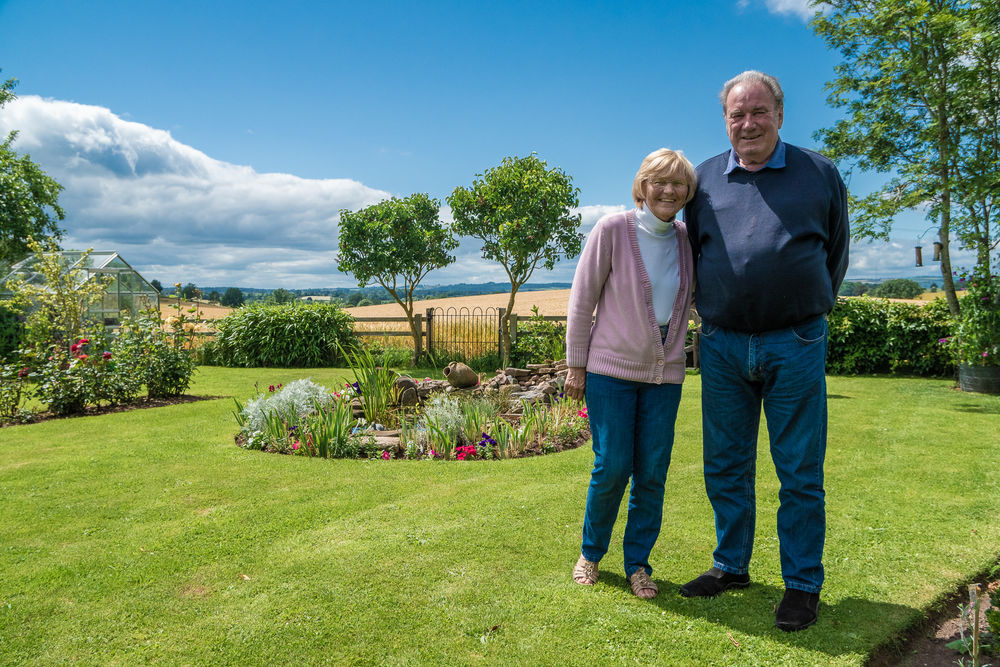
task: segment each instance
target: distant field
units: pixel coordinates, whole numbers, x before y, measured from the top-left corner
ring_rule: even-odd
[[[514,312],[522,317],[530,317],[532,306],[537,306],[541,315],[566,315],[570,289],[518,292],[515,297]],[[509,293],[496,293],[498,294],[481,295],[436,299],[414,302],[415,311],[422,313],[428,308],[471,308],[506,307],[509,299]],[[403,309],[396,303],[348,308],[344,310],[356,317],[384,317],[405,316]]]

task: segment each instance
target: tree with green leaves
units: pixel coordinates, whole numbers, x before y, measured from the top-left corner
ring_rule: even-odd
[[[31,160],[29,154],[19,155],[12,147],[17,135],[17,131],[13,131],[0,141],[0,267],[16,262],[29,253],[28,239],[32,238],[55,247],[55,243],[63,235],[57,223],[65,218],[65,213],[58,203],[58,196],[62,187]],[[15,97],[13,90],[17,80],[9,79],[0,84],[0,109]]]
[[[149,282],[150,286],[154,288],[158,293],[162,293],[163,289],[162,285],[159,280],[154,279]]]
[[[342,209],[340,216],[338,270],[353,275],[362,288],[372,280],[382,286],[403,309],[410,325],[415,351],[421,349],[420,331],[416,323],[413,304],[415,288],[431,270],[446,266],[456,259],[449,253],[459,245],[450,228],[439,219],[440,202],[424,193],[416,193],[404,198],[391,198],[354,212]]]
[[[296,295],[292,291],[282,288],[277,288],[271,293],[265,301],[270,304],[275,304],[280,305],[296,302]]]
[[[40,283],[28,282],[21,274],[7,281],[6,288],[12,295],[10,303],[27,314],[25,329],[25,342],[40,354],[51,344],[59,344],[68,353],[70,345],[80,337],[88,326],[98,325],[100,321],[89,321],[87,312],[90,307],[99,303],[113,280],[111,276],[90,275],[83,267],[92,249],[88,250],[71,265],[64,255],[30,238],[26,242],[35,259],[27,272],[40,274],[44,280]]]
[[[546,163],[533,154],[527,157],[505,157],[500,165],[476,176],[470,188],[457,187],[448,199],[455,219],[454,229],[460,234],[474,237],[483,241],[482,256],[502,265],[512,285],[508,305],[501,323],[504,358],[510,357],[509,321],[518,289],[527,282],[537,265],[552,270],[559,257],[572,258],[579,254],[583,237],[578,231],[581,220],[579,214],[572,214],[570,210],[579,206],[578,193],[569,176],[559,168],[548,169]]]
[[[186,300],[193,300],[200,297],[201,293],[194,283],[188,282],[181,290],[181,296]]]
[[[241,307],[244,303],[244,296],[242,290],[236,287],[228,287],[221,298],[221,305],[234,308]]]
[[[976,249],[979,264],[989,270],[989,253],[996,248],[996,231],[988,224],[995,215],[1000,182],[1000,144],[997,140],[1000,87],[998,73],[998,0],[970,2],[956,0],[816,0],[815,7],[828,10],[812,19],[813,30],[844,57],[828,85],[828,104],[847,111],[845,118],[815,134],[835,161],[853,163],[862,170],[892,174],[884,186],[864,198],[851,198],[854,238],[888,239],[894,217],[903,210],[926,207],[928,218],[937,224],[941,253],[943,286],[952,314],[959,314],[951,261],[950,244],[953,234],[963,246]]]
[[[909,279],[890,279],[881,283],[871,292],[872,296],[883,298],[906,299],[912,299],[922,294],[924,290],[917,282]]]

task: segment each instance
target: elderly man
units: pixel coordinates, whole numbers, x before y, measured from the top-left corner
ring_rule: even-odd
[[[711,597],[729,589],[748,587],[755,526],[755,466],[761,405],[767,422],[771,454],[780,483],[777,525],[785,593],[776,613],[776,626],[790,632],[815,624],[824,576],[822,561],[825,533],[823,470],[827,431],[825,364],[827,332],[826,315],[832,308],[848,264],[849,234],[845,186],[835,166],[817,153],[782,142],[778,134],[783,122],[783,92],[775,77],[749,70],[728,81],[720,94],[727,133],[733,148],[699,165],[697,192],[684,213],[696,261],[697,286],[694,298],[703,321],[701,344],[704,469],[706,489],[715,514],[717,545],[712,569],[680,588],[685,597]]]

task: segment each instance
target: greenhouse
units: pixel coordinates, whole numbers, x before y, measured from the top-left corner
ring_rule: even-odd
[[[106,326],[116,326],[122,310],[136,315],[147,309],[159,309],[159,293],[115,251],[93,251],[89,253],[69,250],[59,252],[66,271],[77,269],[83,270],[81,282],[93,276],[111,276],[112,280],[102,300],[88,310],[88,315],[103,321]],[[44,277],[34,268],[39,259],[33,255],[11,266],[11,271],[0,280],[0,286],[5,285],[9,279],[20,277],[30,284],[44,284]],[[0,298],[10,296],[0,291]]]

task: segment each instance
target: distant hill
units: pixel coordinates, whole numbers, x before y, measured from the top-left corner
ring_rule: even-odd
[[[509,282],[489,282],[487,283],[462,283],[446,285],[419,285],[414,292],[415,299],[423,300],[502,293],[510,293],[511,286]],[[351,287],[293,289],[287,290],[297,297],[318,296],[331,297],[345,301],[352,295],[360,293],[363,298],[373,303],[383,303],[393,301],[382,286],[370,286],[362,288]],[[527,292],[536,291],[569,289],[572,283],[529,283],[522,286],[519,291]],[[273,292],[275,288],[239,287],[248,302],[264,298]],[[199,286],[200,291],[204,294],[216,291],[222,294],[231,286]]]

